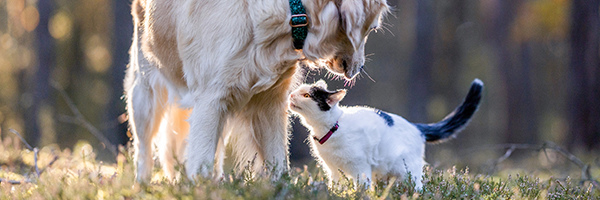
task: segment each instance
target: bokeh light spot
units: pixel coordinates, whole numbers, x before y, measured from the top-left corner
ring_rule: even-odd
[[[13,38],[8,34],[5,34],[0,37],[0,46],[2,46],[2,48],[7,50],[13,47],[14,42],[15,43]]]
[[[87,67],[93,71],[99,73],[103,73],[107,71],[111,64],[111,55],[106,46],[106,42],[102,40],[99,36],[95,35],[87,39],[86,46],[86,50],[85,50],[87,61]]]
[[[38,25],[39,21],[39,15],[38,11],[35,7],[31,6],[27,6],[21,13],[20,20],[23,27],[23,28],[29,32],[33,31]]]
[[[66,38],[71,35],[70,34],[72,30],[72,21],[68,14],[62,11],[56,14],[50,19],[49,26],[49,31],[53,38],[60,39]]]
[[[21,48],[19,49],[20,51],[20,66],[18,66],[22,69],[26,68],[32,65],[33,64],[32,62],[34,58],[34,53],[31,49],[27,48]]]
[[[15,16],[24,9],[25,5],[25,1],[23,0],[7,0],[6,5],[6,10],[7,10],[9,15],[11,16]]]

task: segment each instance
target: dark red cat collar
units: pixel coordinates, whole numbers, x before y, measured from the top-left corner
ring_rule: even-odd
[[[313,135],[313,139],[317,141],[321,144],[325,143],[338,128],[339,126],[337,120],[335,124],[332,128],[331,128],[327,134],[320,139],[314,136]]]

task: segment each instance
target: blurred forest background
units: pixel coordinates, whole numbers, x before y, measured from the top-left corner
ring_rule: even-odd
[[[480,78],[486,86],[481,107],[469,126],[458,137],[443,144],[427,146],[427,161],[435,167],[468,166],[475,170],[487,171],[486,166],[505,155],[507,143],[540,144],[550,140],[584,159],[597,161],[600,150],[600,29],[599,0],[388,0],[395,10],[386,19],[385,29],[371,34],[366,50],[370,60],[365,67],[374,82],[364,75],[350,90],[342,105],[368,105],[403,116],[413,122],[437,122],[459,105],[466,94],[470,83],[475,78]],[[129,142],[122,92],[122,82],[127,63],[132,34],[132,24],[129,0],[0,0],[0,131],[2,138],[11,137],[10,128],[20,131],[31,144],[38,146],[57,144],[64,148],[70,148],[80,140],[86,140],[98,149],[101,158],[112,160],[111,151],[115,145]],[[517,151],[503,163],[504,167],[542,168],[557,163],[569,163],[551,151],[540,157],[538,151]],[[312,162],[305,140],[307,130],[296,121],[293,126],[292,163],[295,167]],[[325,70],[309,72],[306,82],[316,81],[325,75]],[[331,80],[330,89],[343,87],[344,82]],[[73,112],[72,106],[76,106],[80,113]]]

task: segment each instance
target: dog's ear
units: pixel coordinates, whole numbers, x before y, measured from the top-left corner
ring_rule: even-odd
[[[327,105],[328,103],[331,107],[332,106],[336,104],[344,98],[346,94],[346,90],[345,89],[341,89],[339,90],[338,90],[334,93],[329,96],[326,101],[327,101]]]
[[[306,58],[312,61],[316,61],[323,58],[331,57],[339,44],[338,42],[332,39],[339,31],[339,12],[337,7],[334,2],[329,2],[321,8],[313,7],[317,11],[316,16],[310,19],[315,21],[310,23],[311,25],[305,43],[303,51]]]
[[[365,9],[362,0],[343,0],[340,6],[341,24],[342,28],[350,41],[355,51],[357,50],[363,37],[362,32],[362,27],[365,22],[365,12],[364,14]]]

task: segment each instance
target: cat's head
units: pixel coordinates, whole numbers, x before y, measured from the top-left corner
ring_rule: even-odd
[[[305,117],[317,116],[326,112],[330,111],[333,107],[337,106],[338,102],[342,100],[346,94],[346,90],[342,89],[341,90],[331,91],[327,90],[327,85],[324,80],[320,80],[315,83],[310,85],[304,84],[300,86],[295,90],[291,94],[289,98],[289,109],[295,113],[299,114]]]

